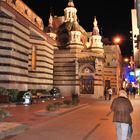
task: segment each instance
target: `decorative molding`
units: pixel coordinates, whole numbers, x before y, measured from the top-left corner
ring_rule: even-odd
[[[34,13],[31,9],[20,0],[5,0],[5,2],[6,2],[13,8],[17,11],[27,19],[40,29],[43,30],[44,28],[43,22],[41,18]]]

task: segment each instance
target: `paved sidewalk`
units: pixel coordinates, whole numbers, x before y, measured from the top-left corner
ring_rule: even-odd
[[[26,130],[28,126],[20,123],[5,122],[1,122],[0,125],[0,139],[4,138],[11,135],[16,135]]]
[[[48,103],[52,102],[63,101],[60,99],[56,100],[49,100],[26,106],[22,105],[8,104],[1,104],[0,107],[8,111],[12,114],[12,117],[9,118],[5,121],[0,123],[0,139],[7,140],[11,138],[9,137],[8,139],[8,136],[16,135],[22,132],[27,130],[30,127],[32,127],[37,124],[44,123],[44,121],[48,121],[54,118],[55,117],[62,115],[66,115],[65,114],[78,109],[86,105],[87,104],[80,104],[77,106],[72,107],[68,108],[62,108],[57,111],[54,111],[50,112],[45,109]],[[67,97],[68,99],[70,98],[68,97]]]
[[[49,131],[53,128],[44,128],[43,130],[42,126],[45,127],[45,123],[47,124],[51,124],[52,120],[58,116],[59,115],[63,115],[63,119],[65,119],[65,114],[67,118],[69,116],[67,112],[71,112],[70,115],[72,112],[69,110],[65,110],[65,109],[60,113],[61,112],[57,112],[54,114],[49,115],[51,116],[46,116],[49,114],[42,114],[44,113],[44,109],[47,103],[51,102],[49,101],[45,102],[42,102],[28,106],[19,105],[15,107],[8,107],[8,110],[13,113],[13,117],[8,119],[7,118],[7,122],[11,123],[15,122],[16,124],[20,124],[27,127],[23,127],[24,130],[28,132],[28,129],[30,133],[22,133],[22,135],[18,137],[12,138],[13,136],[3,138],[3,140],[21,140],[26,138],[26,140],[36,140],[40,140],[36,137],[32,135],[37,135],[35,134],[36,130],[37,131],[39,135],[41,133],[42,135],[40,136],[41,140],[46,140],[46,136],[48,137],[47,140],[57,140],[55,139],[49,139]],[[101,139],[95,139],[102,136],[105,140],[111,140],[110,139],[112,135],[115,135],[115,131],[114,126],[112,122],[112,114],[109,114],[109,112],[106,113],[106,117],[102,117],[99,115],[102,114],[98,111],[96,111],[96,119],[98,115],[99,119],[101,117],[101,121],[104,122],[104,126],[103,124],[100,128],[100,123],[94,122],[95,124],[95,128],[90,132],[87,135],[84,139],[79,139],[82,140],[91,140],[87,138],[87,137],[91,135],[91,133],[97,129],[99,129],[101,133],[98,137],[96,134],[96,138],[93,140],[103,140]],[[140,122],[139,120],[140,116],[140,112],[139,108],[140,104],[140,99],[138,95],[135,99],[132,98],[130,99],[134,107],[134,111],[132,115],[133,121],[133,127],[134,131],[132,140],[140,140],[140,127],[139,129]],[[86,98],[81,98],[80,100],[81,106],[77,107],[75,110],[82,110],[82,107],[89,105],[96,110],[96,106],[100,108],[104,108],[105,107],[109,109],[109,108],[111,101],[104,101],[104,99],[98,99],[98,100]],[[59,128],[55,128],[56,131],[53,132],[53,135],[60,137],[56,139],[60,140],[67,140],[65,139],[59,139],[63,136],[60,136]],[[66,128],[62,131],[66,131],[64,133],[67,137],[67,128]],[[105,136],[104,131],[106,131],[108,136],[109,137],[104,137]],[[68,131],[73,135],[74,135],[72,129]],[[79,129],[74,128],[78,131],[83,129],[82,127]],[[111,132],[112,130],[111,134],[107,132],[110,128]],[[44,134],[43,135],[44,129],[46,129]],[[71,126],[72,125],[67,122],[69,124],[66,124]],[[82,131],[78,133],[81,135]],[[62,127],[66,126],[61,124]],[[7,136],[12,134],[8,133]],[[78,138],[76,139],[72,139],[75,140],[79,140]],[[114,137],[112,140],[116,140]],[[105,124],[108,123],[107,127]],[[71,111],[73,111],[74,113],[74,109]],[[78,118],[80,119],[80,115]],[[91,114],[86,114],[89,115]],[[54,125],[57,123],[53,124]],[[30,129],[27,128],[29,127]],[[14,131],[17,132],[19,131]]]

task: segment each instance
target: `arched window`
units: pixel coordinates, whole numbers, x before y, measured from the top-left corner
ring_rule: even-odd
[[[36,68],[36,46],[32,46],[31,61],[31,66],[32,70],[35,70]]]

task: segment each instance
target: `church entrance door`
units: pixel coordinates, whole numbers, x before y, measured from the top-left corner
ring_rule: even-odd
[[[89,75],[87,76],[81,76],[80,81],[80,94],[94,94],[94,80],[93,76]]]

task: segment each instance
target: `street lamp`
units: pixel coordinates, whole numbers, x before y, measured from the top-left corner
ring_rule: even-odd
[[[123,37],[121,36],[117,36],[113,37],[113,43],[116,44],[120,44],[122,41]]]
[[[124,58],[124,62],[128,62],[130,60],[128,58]]]
[[[121,40],[119,37],[115,37],[117,38],[114,38],[114,43],[116,44],[120,43],[120,39]]]

